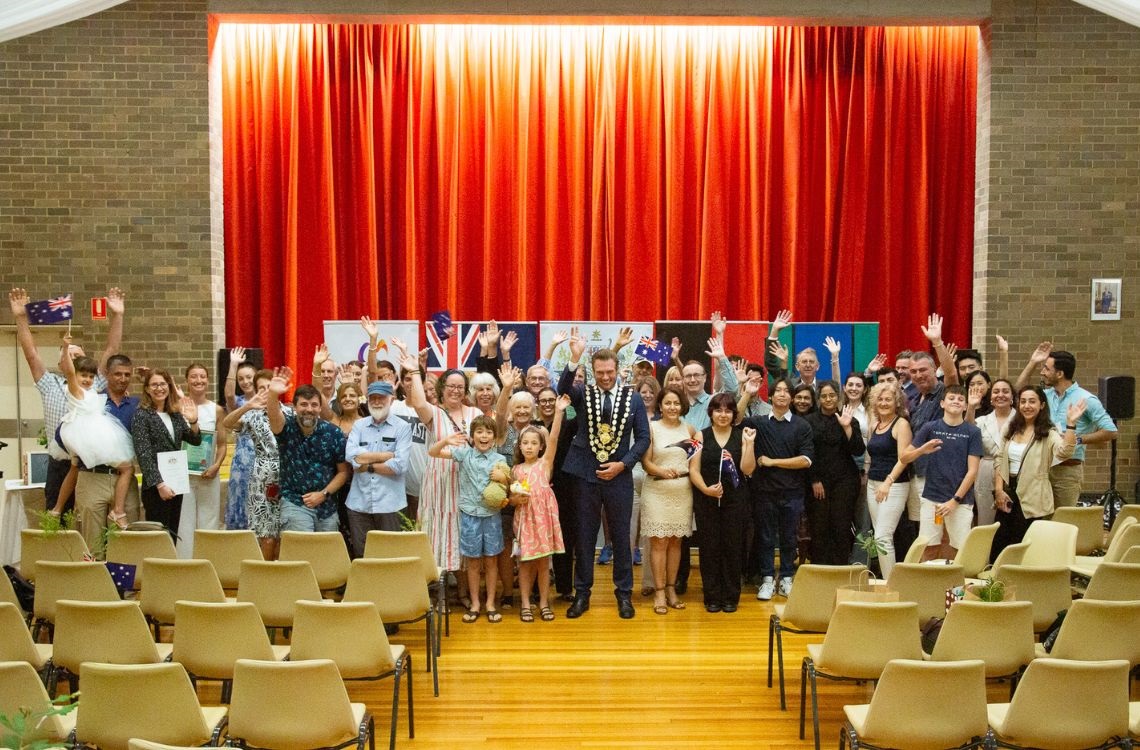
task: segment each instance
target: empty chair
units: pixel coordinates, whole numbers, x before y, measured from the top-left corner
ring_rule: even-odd
[[[296,600],[322,601],[322,596],[311,566],[306,561],[267,561],[243,560],[237,594],[237,601],[254,603],[265,626],[272,629],[281,628],[288,629],[292,627]]]
[[[113,534],[108,541],[106,558],[108,562],[127,564],[137,566],[134,581],[134,589],[138,590],[142,586],[144,574],[142,563],[145,558],[177,559],[177,552],[169,532],[165,531],[128,531]]]
[[[1140,639],[1137,635],[1137,626],[1140,622],[1140,601],[1105,601],[1084,599],[1073,602],[1062,624],[1051,651],[1046,653],[1042,645],[1037,645],[1037,655],[1063,659],[1092,661],[1119,659],[1127,660],[1132,667],[1140,665]]]
[[[185,667],[193,679],[218,680],[222,682],[222,703],[228,702],[230,693],[234,665],[237,659],[278,660],[288,658],[290,647],[272,645],[256,608],[252,603],[227,602],[223,603],[209,603],[178,601],[175,606],[176,612],[172,659]]]
[[[21,551],[20,572],[28,581],[35,583],[37,575],[37,562],[42,561],[81,562],[89,550],[82,536],[76,530],[62,530],[54,532],[47,532],[36,529],[24,529],[20,531]]]
[[[303,602],[298,602],[291,642],[291,659],[297,661],[322,658],[334,660],[342,679],[348,680],[393,678],[390,742],[391,750],[395,748],[397,718],[401,675],[406,675],[408,708],[409,738],[414,738],[413,698],[411,680],[411,656],[403,646],[390,645],[376,607],[370,602]]]
[[[393,532],[378,530],[368,531],[363,557],[368,558],[418,557],[423,565],[425,578],[430,587],[434,586],[435,600],[436,634],[440,632],[439,623],[442,615],[444,622],[444,634],[449,636],[449,611],[446,605],[446,573],[438,565],[427,533],[422,531],[409,531]],[[436,642],[437,657],[439,654],[439,638]]]
[[[415,557],[383,559],[360,558],[353,561],[343,601],[366,601],[375,604],[382,620],[389,625],[411,623],[424,620],[426,624],[427,669],[433,673],[434,694],[438,697],[438,680],[433,609],[420,560]]]
[[[1109,746],[1111,739],[1126,737],[1129,729],[1128,680],[1128,663],[1122,660],[1090,662],[1043,658],[1034,660],[1027,668],[1010,703],[990,704],[987,708],[989,723],[997,743],[1001,747],[1064,750]]]
[[[237,747],[272,748],[276,750],[310,750],[314,748],[336,748],[354,745],[360,750],[372,740],[373,722],[365,704],[351,703],[335,663],[328,659],[282,662],[270,662],[241,659],[236,663],[229,729],[229,743]]]
[[[1035,567],[1019,565],[1007,565],[1002,568],[1000,580],[1015,590],[1018,601],[1031,601],[1033,608],[1034,632],[1039,634],[1044,632],[1056,619],[1059,613],[1068,609],[1072,602],[1072,592],[1068,567]]]
[[[160,639],[160,628],[164,625],[173,625],[175,621],[175,603],[179,600],[219,603],[225,601],[224,591],[212,564],[208,560],[192,559],[183,560],[173,559],[145,558],[139,571],[145,571],[147,583],[142,589],[140,599],[142,610],[152,624],[156,641]]]
[[[157,644],[152,640],[149,628],[137,602],[131,601],[101,602],[85,602],[61,599],[57,604],[57,618],[52,661],[57,675],[64,674],[71,678],[80,673],[80,665],[85,662],[95,662],[119,664],[143,664],[158,663],[171,655],[171,644]]]
[[[1140,545],[1140,524],[1133,523],[1123,527],[1110,544],[1103,557],[1077,557],[1070,568],[1074,574],[1086,578],[1091,578],[1101,564],[1108,562],[1119,562],[1127,551],[1133,546]]]
[[[1140,545],[1136,545],[1129,548],[1121,557],[1120,562],[1133,565],[1140,564]]]
[[[969,532],[961,548],[954,557],[954,562],[963,568],[963,572],[966,577],[976,577],[989,563],[991,549],[994,537],[999,527],[998,522],[987,525],[974,527]]]
[[[902,561],[906,563],[920,563],[922,560],[922,556],[926,549],[929,543],[929,538],[921,535],[919,535],[914,541],[908,549]]]
[[[1030,546],[1026,551],[1021,564],[1026,566],[1047,567],[1062,565],[1068,566],[1074,564],[1076,551],[1077,528],[1071,524],[1042,520],[1031,523],[1022,541],[1030,542]]]
[[[953,604],[947,613],[933,651],[928,659],[940,662],[979,658],[984,662],[986,679],[1011,678],[1011,695],[1017,676],[1026,665],[1035,658],[1032,603],[1025,601],[999,602],[958,601]]]
[[[320,532],[282,531],[281,535],[280,550],[278,559],[282,561],[307,561],[311,565],[321,591],[330,591],[342,588],[346,583],[350,567],[350,558],[343,536],[337,531]]]
[[[1105,544],[1110,544],[1116,534],[1130,518],[1134,522],[1140,522],[1140,504],[1125,504],[1118,510],[1108,534],[1108,538]]]
[[[39,672],[46,683],[52,655],[52,644],[38,644],[33,641],[20,609],[14,605],[6,602],[0,602],[0,662],[24,662],[32,666],[35,671]]]
[[[183,746],[217,744],[228,714],[224,707],[201,707],[185,670],[180,664],[170,663],[127,665],[87,662],[81,666],[82,700],[76,727],[76,741],[81,745],[97,746],[102,750],[127,750],[129,739],[136,738]]]
[[[0,660],[0,713],[11,718],[17,716],[21,708],[42,714],[47,712],[52,702],[36,670],[28,662]],[[33,743],[39,741],[49,741],[52,747],[67,747],[66,742],[75,725],[76,711],[62,715],[54,714],[45,716],[24,734],[20,747],[33,747]]]
[[[786,710],[782,633],[787,632],[799,634],[825,634],[835,607],[836,590],[842,586],[866,584],[869,572],[862,564],[843,566],[804,564],[797,569],[795,585],[785,604],[773,604],[774,611],[769,621],[768,666],[768,688],[772,687],[773,659],[773,645],[777,652],[781,709]]]
[[[992,566],[987,569],[983,569],[975,578],[970,579],[970,583],[987,581],[998,576],[1003,565],[1021,565],[1030,543],[1023,541],[1016,544],[1009,545],[999,552]]]
[[[54,625],[56,614],[56,602],[62,599],[86,601],[120,601],[120,596],[105,565],[98,562],[64,562],[40,561],[37,566],[38,575],[34,605],[35,624],[32,633],[33,640],[38,640],[38,635],[42,627],[47,626],[50,632]]]
[[[895,565],[887,582],[888,588],[899,592],[900,601],[910,601],[918,604],[918,623],[924,623],[931,618],[942,618],[946,612],[946,590],[964,584],[963,567],[957,564],[942,564],[900,563]]]
[[[853,749],[865,745],[881,748],[906,748],[910,750],[941,750],[945,748],[984,747],[988,730],[984,663],[980,659],[932,663],[915,660],[896,659],[887,664],[876,687],[870,704],[843,706],[847,721],[840,733],[840,749],[844,748],[847,739]],[[947,695],[955,696],[952,702],[945,701]]]
[[[0,575],[0,603],[9,603],[14,605],[23,612],[22,604],[16,593],[11,580],[7,575]]]
[[[225,590],[236,590],[243,560],[264,560],[256,535],[250,530],[217,530],[195,529],[193,558],[210,560]]]
[[[1140,600],[1140,565],[1123,563],[1105,562],[1100,565],[1090,580],[1084,595],[1084,599],[1123,601]]]
[[[138,739],[131,738],[128,743],[128,750],[199,750],[195,747],[183,747],[170,745]]]
[[[1076,507],[1060,507],[1056,508],[1051,520],[1061,523],[1069,523],[1078,529],[1076,548],[1076,555],[1089,555],[1095,551],[1104,548],[1104,509],[1100,506],[1078,506]]]
[[[912,602],[869,603],[864,602],[839,602],[836,607],[822,644],[807,644],[808,656],[804,657],[801,669],[800,739],[804,738],[807,689],[810,683],[813,727],[816,750],[819,746],[819,723],[817,677],[835,680],[877,680],[888,662],[894,659],[922,660],[922,652],[918,626],[918,605]]]

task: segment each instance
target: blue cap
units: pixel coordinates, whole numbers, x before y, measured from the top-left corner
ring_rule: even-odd
[[[367,396],[377,395],[390,396],[394,396],[394,389],[391,383],[384,381],[374,381],[367,387]]]

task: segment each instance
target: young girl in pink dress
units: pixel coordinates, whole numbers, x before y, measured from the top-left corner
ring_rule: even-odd
[[[540,616],[543,621],[554,620],[554,614],[549,605],[549,556],[564,552],[564,543],[558,519],[558,507],[550,482],[559,433],[565,410],[570,403],[570,396],[564,395],[558,399],[549,437],[542,428],[531,426],[525,428],[519,433],[514,454],[513,479],[510,500],[516,507],[514,518],[514,529],[519,565],[519,584],[521,595],[520,619],[524,622],[534,622],[534,617],[531,605],[531,592],[536,578],[538,583]]]

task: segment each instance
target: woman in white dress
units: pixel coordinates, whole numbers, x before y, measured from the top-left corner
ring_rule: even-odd
[[[194,529],[216,530],[223,528],[222,520],[220,469],[228,450],[226,429],[223,424],[224,412],[221,406],[207,398],[209,390],[209,380],[207,367],[200,363],[193,363],[185,370],[186,394],[198,407],[199,428],[204,440],[209,440],[206,436],[212,434],[212,455],[204,457],[208,463],[199,474],[190,473],[190,491],[184,495],[179,526],[182,532],[179,536],[177,546],[179,557],[186,558],[192,557]],[[190,466],[191,472],[195,472],[195,466]]]
[[[688,478],[689,456],[684,444],[697,434],[694,428],[680,419],[688,411],[688,400],[680,389],[668,386],[658,393],[657,410],[662,418],[650,424],[650,446],[642,460],[646,475],[641,492],[641,531],[650,540],[654,587],[654,613],[667,614],[669,608],[683,609],[685,605],[677,597],[675,586],[681,551],[681,538],[692,535],[692,488]]]

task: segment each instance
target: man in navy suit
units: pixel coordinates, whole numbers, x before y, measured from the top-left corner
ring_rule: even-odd
[[[644,403],[632,386],[617,384],[618,360],[613,350],[602,349],[593,353],[591,359],[595,383],[586,387],[573,385],[574,376],[585,350],[585,341],[574,328],[569,343],[571,360],[559,379],[558,392],[570,395],[579,428],[570,445],[563,468],[564,473],[574,478],[578,531],[574,578],[575,598],[567,612],[567,618],[578,618],[588,609],[593,581],[594,548],[599,529],[601,512],[605,512],[611,537],[616,540],[628,539],[633,497],[632,467],[639,461],[649,445],[649,425]],[[636,614],[631,601],[633,582],[631,551],[628,544],[615,544],[613,577],[620,618],[630,619]]]

